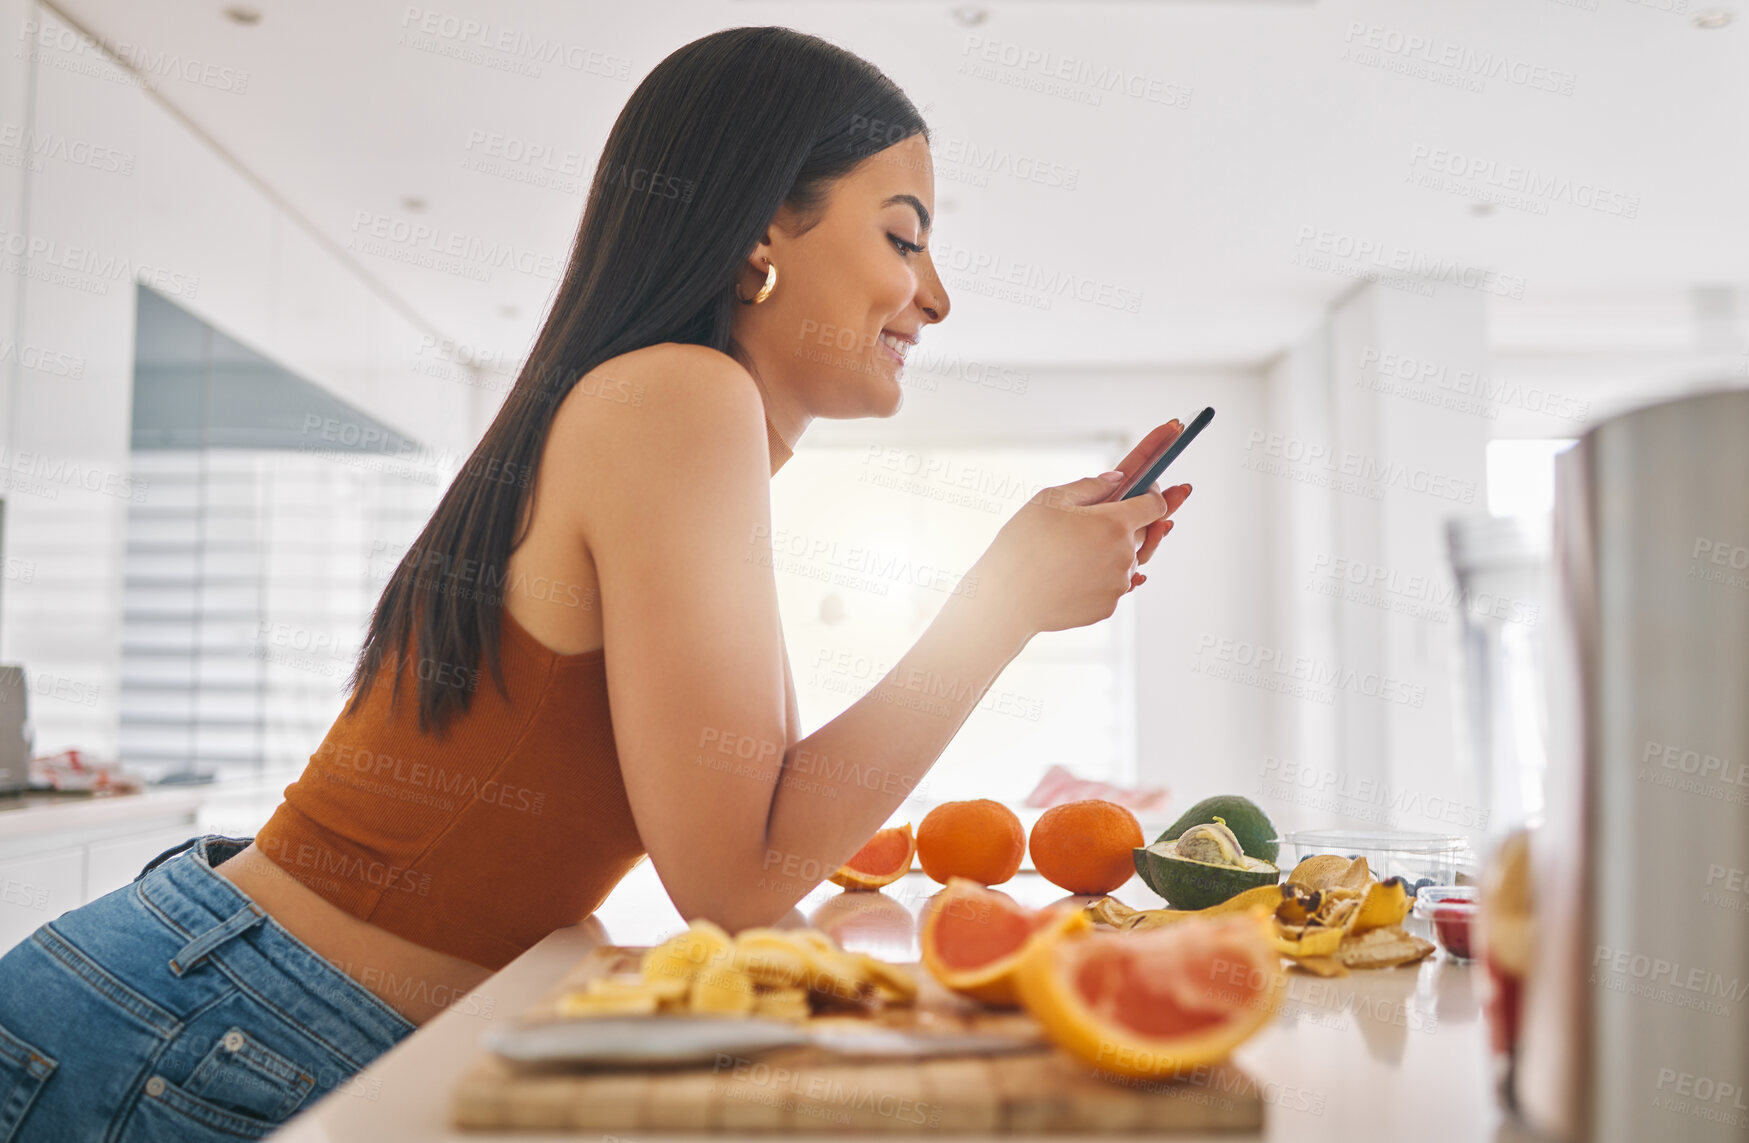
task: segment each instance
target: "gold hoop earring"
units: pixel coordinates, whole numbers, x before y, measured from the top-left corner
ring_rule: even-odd
[[[734,287],[737,300],[744,304],[755,305],[765,301],[770,295],[775,286],[777,279],[777,272],[774,264],[768,262],[765,282],[753,298],[748,298],[741,296],[738,283]]]

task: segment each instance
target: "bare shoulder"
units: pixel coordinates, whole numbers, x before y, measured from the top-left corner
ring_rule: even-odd
[[[741,503],[754,512],[754,498],[769,495],[769,453],[763,400],[752,376],[731,356],[703,346],[663,342],[611,358],[579,379],[556,410],[546,449],[556,487],[567,490],[565,514],[591,545],[620,533],[653,527],[652,511],[685,527],[686,517],[673,511],[676,489],[709,488],[720,509]]]
[[[582,390],[584,396],[610,382],[629,391],[632,405],[690,405],[699,401],[708,401],[717,412],[725,406],[744,405],[749,401],[762,408],[756,385],[747,370],[729,354],[705,346],[673,342],[665,342],[633,350],[606,360],[583,377],[573,391]]]
[[[603,447],[614,448],[618,444],[637,448],[653,440],[682,441],[697,434],[755,428],[763,440],[763,403],[756,385],[744,367],[728,354],[705,346],[666,342],[636,349],[604,361],[578,380],[561,404],[554,418],[553,434],[573,439],[586,438]]]

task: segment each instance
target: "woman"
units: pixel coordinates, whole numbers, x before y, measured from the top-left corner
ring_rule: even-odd
[[[0,964],[0,1139],[212,1140],[264,1135],[460,998],[552,929],[584,919],[633,865],[648,855],[682,917],[708,917],[731,929],[774,923],[875,831],[929,769],[989,685],[1032,635],[1108,618],[1166,532],[1188,486],[1107,504],[1117,473],[1047,489],[1015,514],[882,687],[936,679],[945,702],[925,711],[870,695],[803,738],[777,612],[769,542],[769,482],[813,419],[893,415],[904,352],[951,308],[927,251],[935,197],[926,130],[913,104],[873,66],[823,41],[781,28],[735,28],[690,43],[662,62],[635,90],[608,139],[555,305],[511,394],[381,595],[360,655],[350,700],[282,805],[253,838],[197,837],[152,861],[133,884],[46,923]],[[1176,422],[1150,433],[1126,466],[1177,432]]]

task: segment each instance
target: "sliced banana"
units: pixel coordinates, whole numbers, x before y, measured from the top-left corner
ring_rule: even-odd
[[[849,954],[856,959],[866,978],[870,980],[882,1000],[888,1003],[905,1004],[915,1001],[918,991],[918,985],[914,976],[906,970],[865,953]]]
[[[643,988],[642,984],[597,979],[584,989],[569,992],[560,998],[558,1008],[561,1014],[568,1016],[591,1015],[625,1015],[654,1013],[659,1005],[659,998]]]
[[[692,975],[659,971],[653,974],[647,968],[641,982],[641,988],[665,1002],[672,1001],[683,1002],[687,999],[692,983]]]
[[[567,1016],[617,1015],[674,1012],[766,1015],[787,1019],[808,1018],[821,1009],[914,1003],[918,989],[916,979],[904,969],[864,953],[842,950],[822,930],[751,928],[732,937],[712,922],[699,919],[682,932],[644,953],[637,978],[601,978],[559,998],[558,1011]]]
[[[755,983],[747,974],[725,967],[716,967],[705,970],[692,984],[690,999],[690,1011],[718,1014],[745,1014],[752,1011],[755,1003]]]
[[[833,953],[840,951],[829,935],[819,929],[804,928],[786,931],[788,935],[804,944],[824,952]],[[785,930],[776,930],[782,934]]]
[[[688,930],[670,939],[675,955],[701,970],[726,960],[732,954],[733,940],[720,926],[707,920],[697,919],[692,922]]]
[[[801,948],[767,931],[751,930],[740,934],[736,939],[730,964],[760,983],[778,987],[795,987],[804,983],[809,973],[811,948]]]
[[[762,989],[756,994],[752,1011],[756,1015],[784,1019],[804,1019],[812,1013],[806,990],[798,988]]]

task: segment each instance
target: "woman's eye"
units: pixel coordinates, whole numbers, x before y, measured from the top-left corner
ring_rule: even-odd
[[[889,232],[889,238],[902,253],[917,253],[922,251],[924,247],[920,245],[909,242],[897,235]]]

